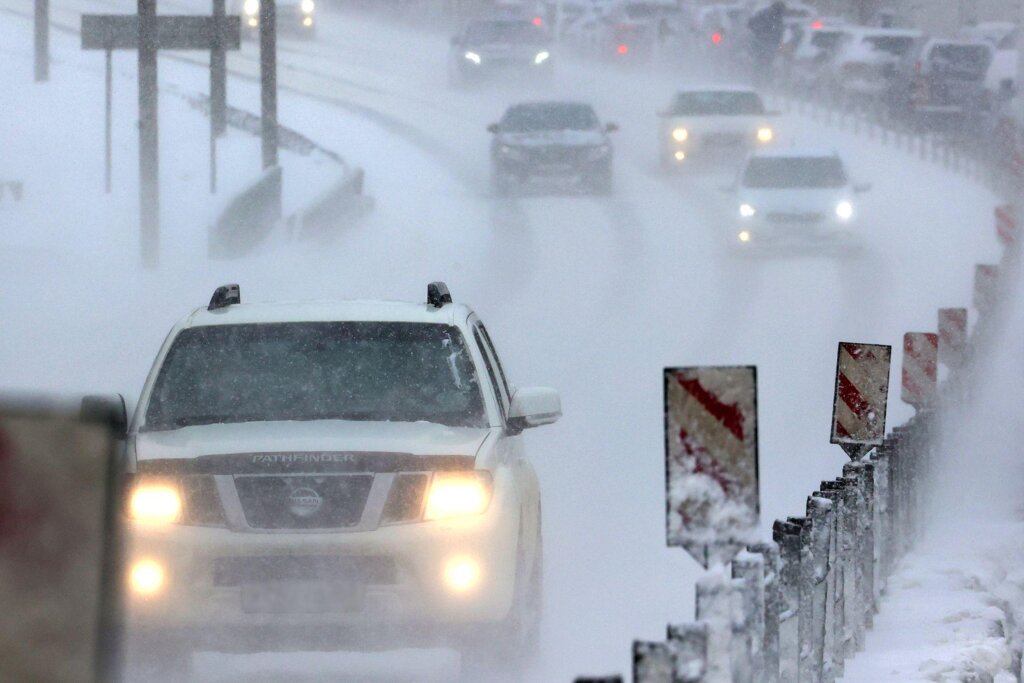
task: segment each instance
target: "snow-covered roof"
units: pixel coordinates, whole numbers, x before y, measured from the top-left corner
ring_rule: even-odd
[[[457,324],[466,320],[472,311],[462,304],[450,304],[439,309],[424,303],[364,300],[343,301],[306,301],[236,304],[209,312],[205,307],[196,309],[184,323],[185,327],[232,324],[257,323],[319,322],[342,321],[432,323]]]

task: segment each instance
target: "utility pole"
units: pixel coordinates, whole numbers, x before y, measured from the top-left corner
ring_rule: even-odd
[[[157,63],[158,46],[156,0],[138,0],[138,93],[139,97],[140,229],[141,260],[146,267],[155,268],[159,262],[160,205],[159,192],[158,78]]]
[[[259,7],[260,56],[261,76],[262,157],[264,170],[278,165],[278,131],[277,98],[276,47],[276,0],[260,0]]]
[[[44,82],[49,80],[49,0],[35,0],[34,27],[35,82]]]

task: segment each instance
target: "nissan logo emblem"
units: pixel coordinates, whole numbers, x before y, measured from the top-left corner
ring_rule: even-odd
[[[292,490],[288,497],[289,510],[293,515],[303,518],[308,518],[317,512],[322,505],[323,500],[319,493],[310,488],[305,487],[301,487]]]

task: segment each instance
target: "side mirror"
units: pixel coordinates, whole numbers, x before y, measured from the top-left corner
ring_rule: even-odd
[[[871,183],[859,183],[853,185],[853,191],[857,193],[864,193],[869,191],[873,188]]]
[[[493,134],[497,134],[499,131],[499,127],[497,123],[493,123],[488,125],[486,130],[490,133]]]
[[[617,124],[613,123],[608,123],[605,127],[605,131],[609,133],[618,131],[619,130],[619,126]]]
[[[83,397],[80,408],[80,415],[82,419],[102,423],[109,424],[114,433],[116,439],[122,440],[127,436],[128,423],[126,406],[124,397],[118,393],[113,395],[88,395]]]
[[[525,388],[516,390],[512,398],[508,418],[508,424],[511,429],[518,431],[556,422],[562,415],[560,396],[556,390],[548,388]]]

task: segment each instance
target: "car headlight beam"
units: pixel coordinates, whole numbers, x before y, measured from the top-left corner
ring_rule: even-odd
[[[491,500],[492,490],[490,475],[486,472],[469,471],[467,472],[438,472],[434,474],[428,491],[424,515],[425,520],[436,520],[479,515],[486,511]]]
[[[689,136],[689,131],[685,128],[677,128],[672,131],[672,138],[677,142],[681,143],[686,141]]]
[[[160,481],[148,482],[144,480],[135,486],[131,494],[129,504],[129,513],[132,519],[145,524],[167,524],[179,521],[182,513],[182,499],[177,485],[172,482]]]
[[[537,53],[534,59],[534,64],[540,65],[547,61],[550,57],[550,53],[547,50]]]
[[[472,51],[468,51],[464,54],[464,58],[468,61],[472,62],[473,64],[480,65],[482,61],[480,55]]]
[[[301,0],[300,7],[301,11],[305,14],[312,14],[315,10],[315,4],[314,0]]]
[[[745,218],[749,218],[755,216],[756,210],[749,204],[745,203],[740,205],[739,209],[739,213],[741,217]]]
[[[845,200],[839,202],[835,208],[835,212],[838,218],[842,220],[848,220],[853,216],[854,210],[852,203]]]
[[[770,143],[774,138],[774,131],[769,127],[763,127],[758,129],[756,136],[758,141],[765,144]]]

